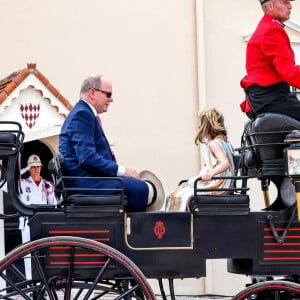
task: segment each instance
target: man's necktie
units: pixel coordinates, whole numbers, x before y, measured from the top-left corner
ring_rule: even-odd
[[[109,147],[111,153],[115,161],[117,161],[114,153],[110,146],[110,145],[107,138],[106,137],[105,133],[104,132],[103,125],[102,127],[102,122],[99,116],[97,114],[96,119],[97,119],[99,124],[102,129],[102,132],[106,140]]]

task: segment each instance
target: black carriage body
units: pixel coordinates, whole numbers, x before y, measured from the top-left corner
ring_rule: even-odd
[[[37,212],[30,221],[31,233],[31,239],[34,240],[44,237],[55,236],[76,236],[83,237],[104,243],[118,250],[128,257],[137,264],[148,278],[192,278],[205,276],[205,260],[201,258],[194,244],[194,235],[193,216],[189,213],[150,213],[110,214],[98,212],[96,206],[93,211],[89,216],[82,211],[82,216],[77,214],[67,213],[64,210],[52,212]],[[99,268],[106,260],[105,256],[96,261],[87,255],[83,255],[78,260],[75,265],[82,274],[82,279],[92,278],[99,272]],[[52,249],[53,253],[48,253],[45,261],[45,265],[49,272],[55,273],[58,268],[67,270],[68,262],[68,249]],[[111,271],[119,275],[117,268]],[[108,272],[106,276],[111,276]]]
[[[142,213],[116,214],[108,215],[95,210],[89,215],[85,213],[83,208],[82,215],[69,213],[62,210],[53,212],[37,212],[30,221],[32,240],[50,236],[78,236],[87,238],[107,244],[120,251],[136,263],[148,278],[194,278],[206,276],[205,259],[211,259],[228,258],[228,272],[251,275],[292,275],[300,273],[300,226],[297,220],[294,221],[288,231],[283,244],[277,242],[267,219],[271,217],[278,235],[281,236],[289,221],[290,211],[274,212],[267,211],[257,212],[252,212],[246,215],[234,215],[230,214],[214,215],[195,215],[188,212],[178,213]],[[97,258],[81,255],[75,265],[84,278],[92,278],[98,272],[99,268],[105,261],[105,257]],[[54,274],[58,268],[67,269],[68,262],[67,249],[53,249],[53,253],[49,253],[46,262],[47,269]],[[117,269],[111,270],[115,276],[119,273]]]
[[[15,173],[8,177],[8,186],[12,186],[10,196],[15,205],[16,210],[29,217],[31,240],[37,240],[45,237],[68,236],[82,237],[106,244],[118,250],[136,264],[148,278],[194,278],[206,276],[206,259],[228,259],[228,272],[257,276],[290,275],[294,278],[299,278],[300,270],[300,224],[297,220],[294,188],[289,178],[285,176],[283,150],[286,146],[282,140],[286,133],[294,129],[300,128],[299,122],[268,114],[246,125],[243,139],[246,147],[242,148],[241,157],[243,164],[240,179],[247,182],[244,175],[258,178],[262,183],[262,191],[272,180],[279,192],[274,202],[264,210],[255,212],[250,210],[248,197],[245,190],[236,188],[229,190],[232,194],[224,196],[213,196],[197,194],[196,183],[194,197],[189,201],[191,212],[124,213],[125,197],[122,189],[116,194],[103,196],[69,195],[64,187],[64,178],[60,174],[60,179],[63,204],[58,208],[48,206],[24,207],[17,200]],[[65,247],[48,247],[39,253],[35,253],[42,261],[48,279],[59,275],[64,278],[72,272],[83,281],[93,280],[104,268],[105,274],[100,278],[114,279],[127,278],[131,281],[130,272],[115,263],[110,263],[109,268],[104,267],[109,260],[107,255],[98,255],[90,252],[88,247],[84,250]],[[6,148],[0,154],[11,163],[11,171],[15,168],[17,157],[11,158],[11,153],[6,154]],[[32,275],[35,280],[40,279],[34,265]],[[281,132],[281,136],[273,135],[273,131]],[[272,133],[267,131],[272,124]],[[74,270],[70,273],[70,265]],[[270,140],[265,140],[266,135]]]

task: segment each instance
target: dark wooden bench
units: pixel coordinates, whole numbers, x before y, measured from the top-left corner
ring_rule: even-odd
[[[194,182],[194,194],[189,201],[189,207],[191,211],[195,214],[200,215],[247,215],[250,213],[249,202],[249,196],[245,193],[250,189],[244,185],[246,177],[242,176],[228,176],[226,177],[213,177],[213,179],[223,178],[224,179],[231,179],[235,180],[233,188],[219,188],[213,189],[197,188],[197,182],[202,179],[200,178]],[[225,192],[227,193],[220,195],[205,194],[206,191]],[[242,181],[241,187],[237,187],[236,181]]]
[[[118,177],[85,177],[65,176],[63,175],[64,161],[63,156],[58,152],[49,163],[48,169],[52,176],[56,191],[56,195],[58,200],[58,207],[64,207],[69,212],[76,212],[80,213],[85,212],[105,211],[110,212],[114,211],[119,212],[124,212],[124,208],[127,203],[127,199],[124,193],[124,183],[122,179]],[[80,180],[102,181],[109,180],[118,181],[120,188],[115,189],[99,188],[92,189],[86,188],[80,188],[72,186],[72,182]]]

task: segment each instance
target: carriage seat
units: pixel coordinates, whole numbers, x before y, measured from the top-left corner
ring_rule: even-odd
[[[249,122],[245,125],[246,131],[246,138],[247,146],[251,147],[244,152],[244,164],[250,169],[252,168],[254,177],[257,175],[255,169],[259,171],[259,176],[280,175],[284,175],[285,164],[284,159],[284,149],[288,146],[284,141],[287,134],[294,130],[300,130],[300,122],[288,116],[276,113],[267,113],[259,115],[255,120]],[[249,174],[251,177],[251,172]]]
[[[72,205],[75,206],[89,206],[116,205],[121,205],[123,202],[124,206],[127,202],[126,200],[122,201],[121,196],[112,194],[113,195],[90,195],[74,194],[67,197],[67,203]]]
[[[294,130],[300,130],[300,122],[288,116],[276,113],[266,113],[258,116],[255,120],[251,122],[247,133],[249,138],[250,142],[254,147],[255,154],[257,154],[261,160],[279,159],[283,158],[283,150],[287,145],[283,141],[288,133]]]
[[[1,133],[0,136],[0,158],[6,158],[12,155],[16,154],[17,147],[18,143],[18,139],[16,135],[12,133]]]
[[[189,207],[191,211],[195,214],[200,215],[248,215],[250,211],[249,204],[249,196],[246,194],[241,194],[219,195],[207,195],[203,194],[191,198],[189,202]]]
[[[111,190],[103,189],[93,189],[93,191],[86,189],[82,189],[69,187],[67,183],[76,180],[106,180],[109,178],[97,177],[90,178],[84,177],[78,177],[62,176],[63,172],[64,162],[63,156],[59,153],[49,162],[48,170],[52,175],[57,194],[62,198],[61,204],[74,207],[76,206],[85,207],[106,207],[106,209],[109,207],[119,209],[123,209],[127,203],[127,199],[122,188],[118,189]],[[120,186],[122,186],[123,180],[117,177],[115,178],[111,178],[108,180],[115,180],[120,181]],[[95,193],[92,196],[91,192]]]

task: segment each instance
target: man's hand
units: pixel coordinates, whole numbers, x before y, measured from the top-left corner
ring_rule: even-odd
[[[125,168],[125,171],[124,176],[129,177],[135,178],[138,179],[140,178],[138,173],[133,169],[127,168]]]

